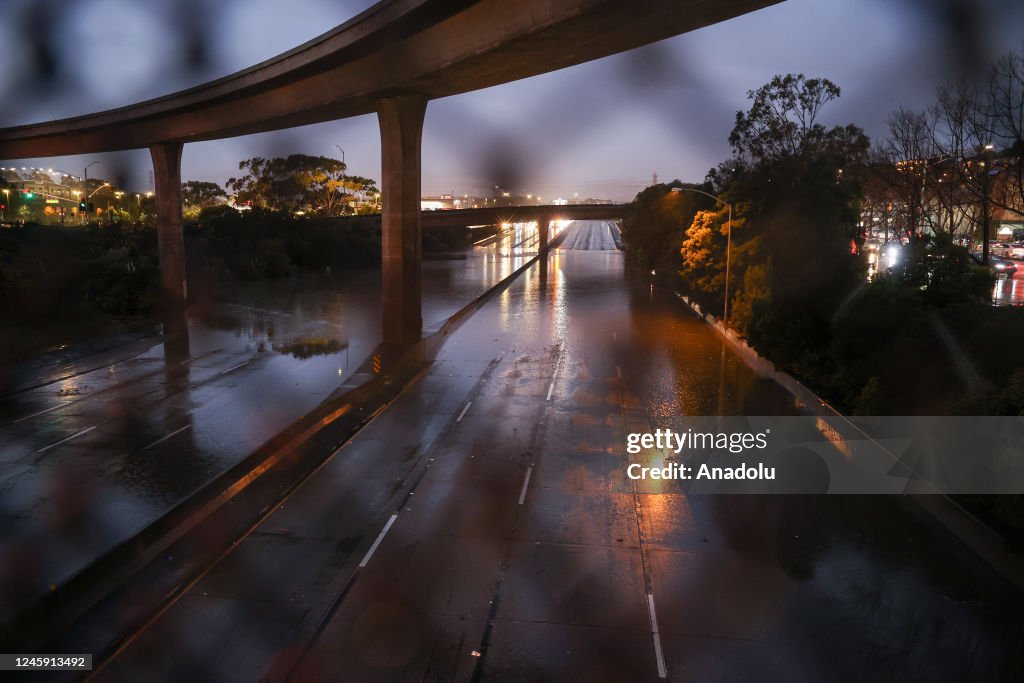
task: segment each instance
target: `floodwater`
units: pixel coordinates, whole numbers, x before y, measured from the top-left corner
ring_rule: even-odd
[[[26,365],[12,392],[0,398],[0,620],[82,569],[104,552],[133,535],[321,403],[352,374],[381,340],[380,273],[374,269],[298,277],[284,281],[241,284],[228,301],[188,320],[189,356],[171,356],[158,336],[51,364]],[[423,262],[423,321],[427,333],[527,262],[537,251],[536,225],[513,225],[485,246]]]
[[[622,253],[601,248],[606,232],[594,223],[576,226],[546,260],[540,260],[454,331],[422,378],[361,431],[119,654],[97,681],[259,680],[800,681],[1021,680],[1019,597],[916,514],[903,496],[701,495],[685,481],[628,479],[629,466],[663,464],[667,455],[656,447],[628,455],[626,435],[674,425],[681,415],[788,415],[796,411],[792,398],[773,382],[760,379],[673,296],[625,274]]]

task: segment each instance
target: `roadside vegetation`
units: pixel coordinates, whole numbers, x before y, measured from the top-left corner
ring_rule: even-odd
[[[829,80],[795,75],[780,76],[749,94],[750,109],[738,113],[729,139],[734,155],[710,171],[702,186],[676,182],[649,187],[635,198],[633,214],[623,226],[630,267],[688,294],[718,318],[724,310],[727,237],[732,227],[728,324],[764,355],[846,413],[860,415],[1024,415],[1024,366],[1018,356],[1024,345],[1024,309],[992,306],[994,275],[988,264],[997,216],[1024,214],[1024,137],[1019,113],[1024,110],[1024,55],[1009,54],[994,64],[986,82],[957,82],[939,90],[935,105],[925,112],[896,111],[889,117],[889,136],[874,147],[856,124],[827,127],[820,123],[821,112],[840,95],[840,88]],[[1024,537],[1024,496],[958,496],[962,502],[1019,545]],[[899,258],[887,263],[885,249],[896,246]],[[720,204],[688,190],[696,189],[718,196]],[[731,227],[726,203],[734,208]]]
[[[973,147],[947,132],[965,125],[952,119],[949,88],[943,90],[925,128],[908,128],[908,113],[896,112],[890,120],[890,137],[874,148],[862,130],[853,124],[825,127],[820,114],[841,95],[839,86],[825,79],[786,74],[749,93],[750,109],[738,113],[729,139],[734,155],[710,171],[702,186],[676,182],[649,187],[635,198],[633,213],[622,228],[631,268],[687,294],[719,318],[724,306],[729,203],[733,209],[728,323],[762,353],[849,414],[1024,414],[1024,373],[1013,352],[1024,339],[1024,311],[991,306],[994,275],[966,245],[981,242],[992,230],[993,210],[1024,207],[1024,196],[1014,198],[1020,155],[1002,154],[1001,176],[990,170],[985,181],[976,179],[977,159],[965,157]],[[888,239],[900,249],[898,263],[883,264],[865,220],[882,203],[889,214],[881,218]],[[923,154],[943,150],[941,158],[962,158],[938,176],[924,176],[923,165],[903,164],[899,158],[916,150]],[[969,88],[959,83],[955,96],[993,117],[994,106],[977,100],[988,90],[968,96]],[[952,185],[958,184],[954,218],[948,204]],[[1014,61],[1007,57],[994,72],[1005,75]],[[1023,80],[1014,93],[1024,103]],[[719,204],[691,189],[720,197]]]

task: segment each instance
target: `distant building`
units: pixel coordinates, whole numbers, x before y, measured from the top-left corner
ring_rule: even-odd
[[[447,210],[451,210],[455,208],[453,195],[447,195],[431,196],[421,198],[421,211]]]
[[[12,192],[16,190],[22,193],[30,193],[48,198],[66,199],[70,201],[75,199],[74,191],[81,192],[78,186],[67,185],[37,178],[38,179],[7,179],[8,187]]]
[[[466,194],[459,196],[452,193],[446,193],[441,195],[431,196],[425,196],[421,198],[421,210],[425,211],[444,210],[452,210],[476,208],[480,208],[494,204],[485,199]]]
[[[7,177],[5,189],[9,192],[4,196],[7,203],[6,215],[11,219],[49,224],[62,224],[78,214],[78,197],[82,195],[77,186],[58,183],[46,178],[37,177],[29,179]]]

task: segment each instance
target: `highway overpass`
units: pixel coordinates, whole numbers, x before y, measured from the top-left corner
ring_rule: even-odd
[[[561,0],[383,0],[344,24],[289,52],[235,74],[184,91],[121,108],[73,118],[0,130],[0,160],[149,148],[154,168],[162,285],[170,309],[184,310],[188,297],[181,220],[180,166],[183,144],[281,129],[370,113],[378,114],[382,143],[382,295],[385,341],[400,343],[415,341],[421,336],[420,270],[421,260],[421,132],[428,101],[537,75],[636,48],[774,4],[775,0]]]

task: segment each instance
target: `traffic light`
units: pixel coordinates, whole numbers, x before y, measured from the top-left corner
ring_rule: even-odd
[[[24,196],[26,200],[31,200],[34,198],[35,194],[30,191],[26,191],[28,192],[25,192]]]
[[[82,200],[79,204],[79,210],[84,212],[87,208],[86,202]]]

